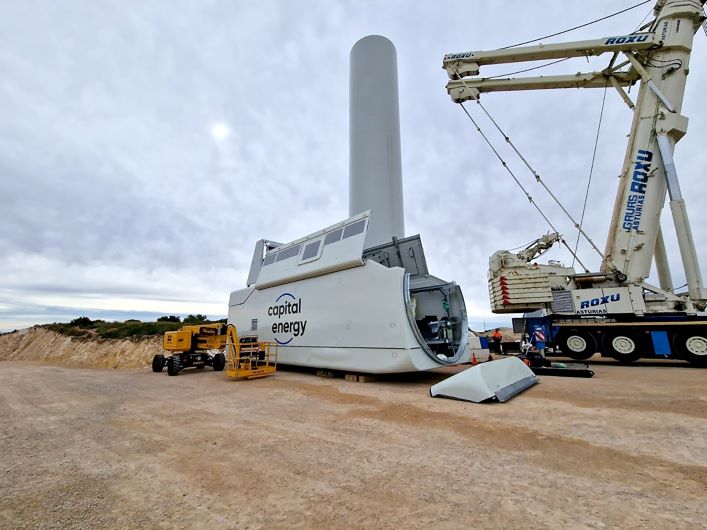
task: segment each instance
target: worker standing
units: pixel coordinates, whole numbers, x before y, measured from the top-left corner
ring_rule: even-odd
[[[502,342],[502,336],[499,328],[496,328],[492,334],[492,339],[494,346],[495,353],[502,354],[503,354],[502,349],[501,340]]]
[[[532,347],[532,343],[528,336],[524,332],[520,345],[520,353],[526,356],[526,358],[529,354]]]
[[[541,325],[535,325],[532,333],[531,341],[535,347],[539,355],[544,358],[545,356],[546,339],[545,335],[545,331]]]

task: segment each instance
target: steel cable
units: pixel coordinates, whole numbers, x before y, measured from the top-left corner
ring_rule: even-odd
[[[599,255],[603,259],[604,255],[589,236],[584,231],[579,224],[545,183],[537,171],[532,167],[524,156],[520,152],[513,143],[508,135],[503,131],[495,120],[480,102],[480,100],[476,100],[478,104],[499,132],[517,155],[534,176],[536,180],[545,190],[578,230],[581,235],[589,242],[592,247]],[[576,257],[575,254],[571,253]]]
[[[541,216],[551,228],[555,232],[559,234],[559,232],[552,223],[519,180],[479,126],[478,124],[470,114],[462,102],[459,104],[476,129],[501,163],[504,168],[511,176],[516,183],[526,196],[529,201],[536,209]],[[574,257],[579,265],[583,267],[586,272],[590,271],[575,254],[565,240],[561,237],[560,241]]]
[[[579,241],[581,233],[580,232],[585,215],[588,198],[596,157],[602,122],[605,105],[608,82],[604,88],[604,89],[597,130],[595,140],[588,181],[584,199],[582,211],[579,224],[577,237],[575,245],[575,256],[578,250]],[[572,265],[574,267],[574,257]]]
[[[618,15],[636,8],[649,3],[654,0],[646,0],[639,3],[619,11],[591,21],[559,32],[543,36],[538,38],[507,46],[499,49],[507,49],[528,44],[576,30],[607,19]]]

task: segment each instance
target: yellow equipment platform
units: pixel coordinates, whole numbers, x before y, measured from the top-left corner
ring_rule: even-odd
[[[274,374],[277,366],[277,344],[269,342],[258,342],[256,337],[242,337],[240,340],[235,326],[229,325],[227,330],[226,343],[226,373],[228,377],[236,379],[251,379],[263,377]]]

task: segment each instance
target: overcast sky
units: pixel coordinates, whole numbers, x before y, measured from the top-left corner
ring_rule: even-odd
[[[472,328],[511,320],[490,314],[486,278],[489,255],[499,249],[516,247],[546,233],[548,229],[477,134],[460,108],[446,95],[442,57],[447,52],[493,49],[559,31],[637,3],[613,0],[517,1],[238,1],[180,0],[158,1],[0,0],[0,212],[0,331],[83,316],[108,319],[149,318],[163,314],[204,313],[213,318],[226,316],[229,291],[244,287],[255,240],[264,237],[285,243],[348,217],[348,96],[349,52],[355,41],[369,34],[385,35],[396,45],[398,57],[406,234],[421,234],[431,273],[462,285]],[[488,94],[481,100],[573,213],[580,216],[603,93],[602,89]],[[676,147],[676,162],[701,262],[707,264],[706,142],[707,39],[701,29],[696,35],[683,113],[691,119],[688,134]],[[614,90],[608,92],[585,226],[603,250],[632,115]],[[648,4],[617,17],[543,42],[558,42],[630,33],[653,8]],[[553,208],[496,134],[493,139],[569,240],[574,240],[571,224]],[[605,67],[609,57],[592,60],[578,59],[525,75],[585,71]],[[669,214],[663,216],[671,265],[678,286],[684,279]],[[584,243],[579,255],[594,270],[600,260]],[[489,132],[494,132],[474,103],[467,106]],[[545,256],[571,264],[572,257],[558,249]],[[484,76],[513,71],[518,64],[481,71]]]

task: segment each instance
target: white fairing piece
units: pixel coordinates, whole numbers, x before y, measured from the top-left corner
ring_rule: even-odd
[[[516,357],[510,357],[477,365],[452,376],[430,387],[430,395],[434,397],[438,396],[474,402],[478,403],[495,398],[500,402],[504,402],[538,382],[537,378],[528,366]]]
[[[364,213],[303,238],[268,251],[252,269],[257,276],[253,286],[231,293],[229,305],[229,324],[235,324],[241,336],[257,335],[258,340],[278,342],[278,363],[371,373],[393,373],[426,370],[469,361],[466,312],[460,288],[452,282],[446,282],[428,274],[419,238],[413,237],[363,251],[369,213]]]

